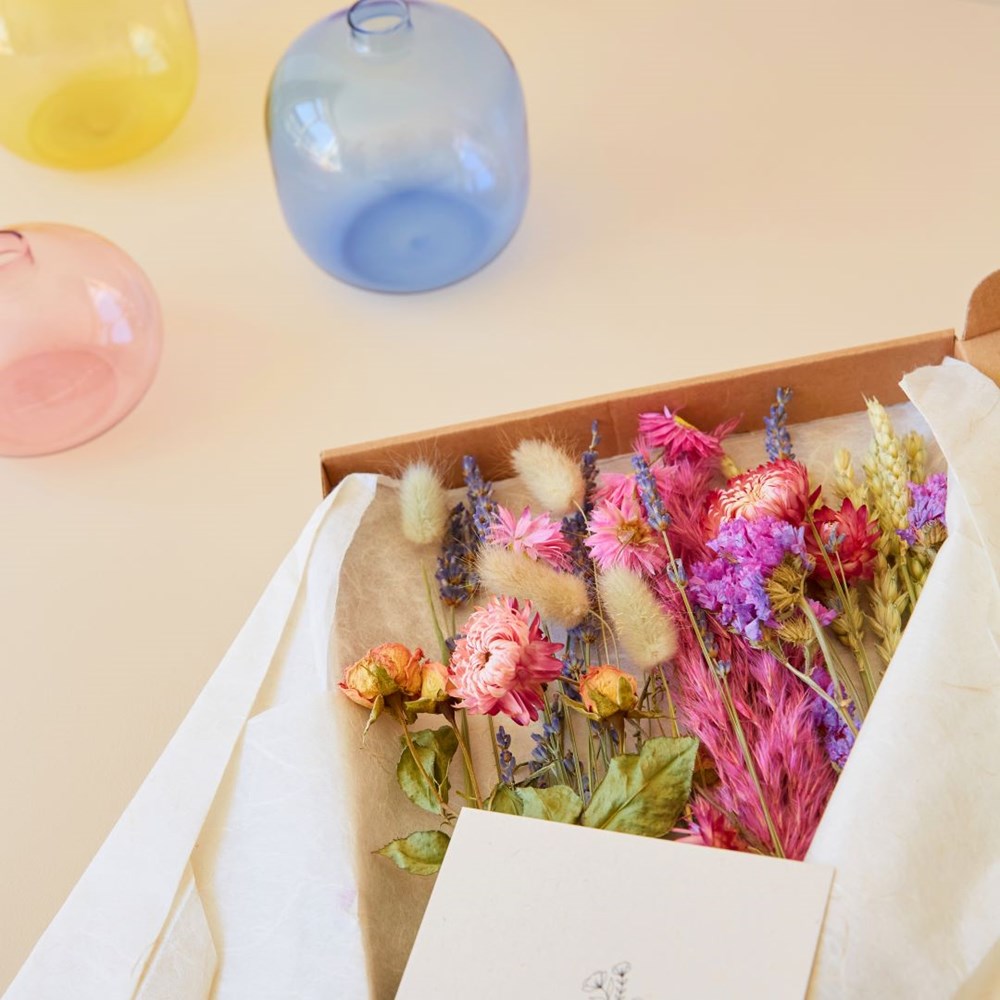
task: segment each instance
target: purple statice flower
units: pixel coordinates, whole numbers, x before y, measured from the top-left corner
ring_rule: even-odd
[[[648,523],[657,532],[665,531],[671,522],[652,472],[648,463],[642,455],[637,454],[632,457],[632,466],[635,472],[636,485],[642,506],[645,511]]]
[[[770,408],[769,415],[764,419],[765,431],[765,445],[769,460],[774,461],[781,459],[794,459],[791,437],[787,427],[788,417],[786,408],[793,395],[793,391],[789,388],[778,388],[776,394],[776,401]]]
[[[938,524],[942,528],[946,527],[945,517],[947,494],[947,478],[945,474],[938,473],[929,476],[924,484],[908,483],[912,500],[907,516],[908,527],[897,532],[909,544],[914,545],[921,541],[921,532],[930,525]]]
[[[475,570],[475,557],[477,542],[471,514],[463,502],[452,509],[449,515],[444,541],[435,576],[438,582],[441,599],[445,605],[453,607],[468,602],[478,589],[479,583]]]
[[[502,725],[497,728],[496,740],[500,765],[500,777],[505,784],[512,785],[514,781],[514,773],[516,766],[516,760],[511,750],[511,737]]]
[[[463,460],[463,473],[467,489],[468,503],[472,513],[472,524],[479,543],[483,544],[489,539],[497,505],[493,497],[493,484],[483,478],[475,458],[467,455]]]
[[[856,739],[847,724],[834,707],[816,695],[813,707],[813,719],[817,733],[830,761],[838,768],[843,768]],[[835,685],[824,669],[816,670],[813,678],[823,689],[835,699],[839,698]],[[846,708],[856,728],[860,730],[861,719],[853,703],[849,703]]]
[[[778,628],[765,585],[772,572],[789,556],[798,557],[806,568],[812,565],[804,540],[804,528],[767,515],[752,522],[740,517],[723,523],[716,538],[707,543],[716,558],[695,563],[691,569],[688,586],[692,596],[700,607],[717,615],[723,625],[754,642],[762,641],[764,628]]]

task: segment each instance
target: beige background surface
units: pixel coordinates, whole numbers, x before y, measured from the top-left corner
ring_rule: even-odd
[[[532,133],[533,191],[523,228],[497,263],[460,286],[420,297],[377,297],[333,282],[301,255],[283,226],[271,185],[260,110],[270,70],[289,40],[330,7],[328,0],[286,0],[273,4],[192,0],[203,56],[201,88],[187,120],[163,146],[130,166],[79,176],[46,171],[0,153],[0,223],[58,220],[100,231],[138,258],[160,290],[168,327],[160,378],[139,410],[106,437],[60,457],[0,462],[0,988],[6,985],[168,740],[319,497],[317,455],[320,448],[594,393],[956,325],[974,282],[1000,264],[1000,4],[947,0],[748,3],[698,0],[456,0],[503,38],[523,76]]]

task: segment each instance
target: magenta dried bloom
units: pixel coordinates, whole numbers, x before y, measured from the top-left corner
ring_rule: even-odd
[[[664,459],[668,462],[683,458],[692,459],[717,458],[723,454],[722,440],[731,433],[739,423],[739,418],[729,420],[718,426],[710,433],[703,432],[665,406],[662,413],[650,412],[639,415],[639,450],[643,451],[664,448]]]

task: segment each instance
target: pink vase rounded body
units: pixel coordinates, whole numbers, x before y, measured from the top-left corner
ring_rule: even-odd
[[[0,456],[42,455],[68,449],[93,438],[112,427],[137,405],[154,378],[162,345],[162,321],[157,297],[147,277],[130,257],[107,240],[85,230],[55,224],[31,224],[0,231]]]

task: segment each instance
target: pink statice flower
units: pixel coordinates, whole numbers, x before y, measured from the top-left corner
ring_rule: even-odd
[[[682,458],[699,459],[720,457],[723,453],[722,440],[731,433],[739,423],[739,418],[732,419],[718,426],[711,433],[703,432],[665,406],[662,413],[651,412],[640,414],[638,423],[639,427],[638,449],[643,451],[663,448],[665,462],[672,462]]]
[[[808,472],[803,465],[790,459],[778,459],[731,478],[726,487],[709,495],[704,517],[705,532],[708,537],[714,536],[723,522],[739,517],[749,521],[768,516],[781,519],[796,525],[801,524],[807,511],[818,495],[819,489],[810,495]]]
[[[584,543],[602,571],[618,565],[638,574],[654,575],[666,566],[667,555],[662,539],[652,528],[645,517],[640,503],[636,495],[625,495],[618,505],[605,500],[597,504],[590,517],[590,532]]]
[[[515,598],[497,596],[484,607],[478,607],[467,621],[464,633],[458,640],[450,661],[451,693],[460,700],[458,706],[474,714],[487,715],[506,714],[520,726],[535,721],[543,704],[542,685],[559,678],[563,665],[555,654],[563,648],[560,644],[547,641],[541,629],[539,618],[528,601],[521,606]]]
[[[896,532],[911,545],[924,544],[929,545],[940,544],[946,535],[946,524],[947,476],[939,473],[930,476],[924,484],[909,483],[912,502],[907,514],[908,528]]]
[[[567,571],[571,569],[571,545],[562,532],[561,522],[555,521],[546,513],[533,517],[529,508],[525,507],[518,519],[506,508],[497,504],[488,539],[489,544],[509,549],[518,553],[524,553],[534,560],[546,562],[557,569]]]

